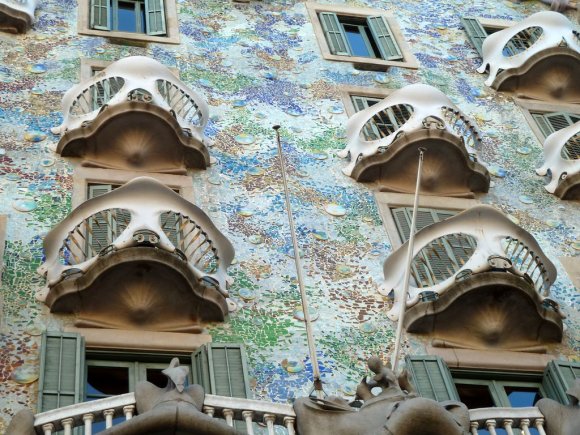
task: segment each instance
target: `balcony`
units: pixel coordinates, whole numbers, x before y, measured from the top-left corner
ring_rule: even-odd
[[[580,35],[571,22],[561,13],[546,11],[534,14],[519,23],[488,36],[483,43],[482,50],[483,63],[477,71],[482,74],[489,70],[489,76],[484,84],[497,90],[512,93],[518,96],[540,100],[576,103],[580,103],[580,84],[577,79],[580,75]]]
[[[490,348],[533,351],[541,350],[547,344],[559,343],[562,339],[562,315],[556,302],[549,297],[549,290],[556,277],[556,269],[531,235],[513,223],[505,216],[491,207],[482,205],[474,207],[455,216],[422,229],[416,234],[411,271],[411,282],[406,303],[407,308],[404,324],[408,332],[428,335],[433,345],[474,349]],[[388,316],[397,321],[404,296],[403,284],[406,266],[407,242],[384,262],[385,281],[380,293],[388,294],[394,291],[395,303]]]
[[[234,256],[233,246],[219,231],[204,212],[155,180],[147,177],[139,177],[109,193],[87,201],[78,207],[63,221],[46,235],[44,242],[45,261],[37,271],[47,279],[47,286],[36,294],[53,312],[75,314],[75,326],[121,329],[133,329],[180,332],[201,332],[200,323],[206,321],[223,321],[228,312],[226,300],[228,279],[226,272]]]
[[[72,434],[74,428],[80,428],[80,434],[89,435],[96,432],[97,425],[103,425],[107,428],[114,427],[127,420],[131,420],[136,412],[136,402],[134,392],[122,395],[73,405],[34,415],[34,434],[52,435],[57,431],[63,430],[65,435]],[[246,426],[242,433],[252,434],[257,433],[254,424],[258,423],[266,428],[268,435],[284,433],[295,435],[296,416],[291,405],[254,400],[211,395],[205,395],[203,410],[206,415],[214,419],[224,420],[230,428],[238,421]],[[528,408],[485,408],[469,410],[471,434],[477,435],[477,429],[487,429],[491,435],[504,428],[507,434],[514,434],[513,429],[520,429],[528,435],[531,428],[537,429],[539,434],[545,435],[545,418],[537,407]],[[320,434],[332,433],[332,429],[328,428]]]
[[[350,162],[342,172],[360,182],[377,182],[380,190],[404,193],[414,193],[420,147],[426,148],[421,189],[424,194],[452,196],[472,196],[474,192],[487,192],[490,180],[487,170],[477,161],[476,152],[481,142],[481,136],[474,123],[469,119],[440,91],[428,85],[417,84],[407,86],[393,93],[383,100],[362,111],[358,112],[349,119],[347,126],[347,147],[338,155],[350,158]]]
[[[536,170],[537,174],[542,176],[551,175],[551,180],[545,187],[546,190],[562,199],[572,200],[576,199],[580,199],[580,121],[574,124],[555,132],[546,138],[543,151],[544,155],[544,163],[540,168]]]
[[[136,56],[122,59],[112,64],[86,81],[70,89],[62,99],[63,123],[52,132],[62,136],[57,146],[57,152],[64,157],[79,157],[84,166],[154,172],[183,173],[192,168],[206,168],[209,164],[209,154],[206,146],[211,143],[204,135],[204,129],[208,121],[208,106],[203,97],[190,89],[161,64],[146,57]]]
[[[34,20],[34,16],[36,7],[36,0],[0,0],[0,31],[3,31],[11,33],[24,33],[29,30]]]

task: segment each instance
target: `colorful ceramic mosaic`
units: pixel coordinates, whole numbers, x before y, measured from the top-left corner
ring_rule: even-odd
[[[310,363],[274,133],[271,126],[279,123],[309,301],[315,311],[313,329],[326,393],[350,395],[366,368],[365,359],[372,354],[387,358],[393,345],[395,325],[385,316],[392,302],[377,292],[382,276],[382,263],[392,250],[371,189],[342,174],[344,162],[335,154],[345,146],[346,114],[338,93],[341,84],[394,90],[410,83],[427,83],[440,89],[478,123],[484,137],[480,157],[492,175],[492,189],[480,200],[505,212],[535,237],[549,257],[557,264],[559,277],[551,292],[567,316],[565,338],[558,352],[576,360],[580,351],[580,297],[557,257],[578,255],[580,216],[577,203],[562,201],[544,191],[545,181],[533,172],[541,162],[541,145],[528,126],[518,106],[508,97],[484,86],[484,77],[475,72],[480,62],[459,23],[463,15],[517,20],[548,7],[535,0],[524,3],[450,0],[426,1],[347,0],[331,2],[379,9],[395,16],[420,65],[418,70],[391,68],[385,72],[359,71],[349,63],[323,61],[304,3],[289,0],[236,3],[225,0],[177,0],[181,44],[122,45],[101,37],[77,35],[76,0],[47,0],[39,3],[34,28],[23,36],[0,35],[0,214],[9,215],[2,281],[2,315],[0,323],[0,433],[16,410],[36,403],[40,333],[44,328],[57,329],[67,320],[51,316],[33,295],[44,282],[35,272],[42,259],[42,236],[70,212],[73,165],[53,152],[58,139],[49,129],[61,123],[60,101],[64,93],[79,81],[80,57],[111,61],[132,55],[146,55],[180,71],[181,80],[205,95],[212,113],[205,133],[214,140],[211,169],[191,173],[197,205],[204,209],[235,246],[237,260],[229,271],[235,280],[230,292],[237,307],[226,323],[207,326],[215,342],[243,342],[247,345],[254,396],[282,402],[310,393],[312,387]],[[409,336],[403,351],[423,352],[425,343]]]

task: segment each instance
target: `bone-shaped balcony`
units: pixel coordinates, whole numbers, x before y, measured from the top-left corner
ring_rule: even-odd
[[[140,177],[109,193],[87,201],[78,207],[46,236],[44,243],[46,261],[39,267],[39,273],[47,277],[47,286],[37,294],[37,298],[45,302],[53,313],[74,313],[76,326],[185,332],[198,332],[202,321],[223,321],[227,313],[227,269],[231,263],[234,253],[232,245],[219,231],[204,212],[155,180],[145,177]]]
[[[491,347],[527,350],[536,350],[547,344],[558,343],[562,338],[562,315],[556,302],[549,297],[549,290],[556,277],[556,269],[530,234],[510,221],[505,215],[489,206],[482,205],[474,207],[455,216],[427,227],[417,232],[412,255],[411,276],[408,297],[404,296],[403,282],[405,276],[408,241],[384,262],[385,281],[380,293],[387,294],[394,292],[395,302],[388,316],[395,321],[399,318],[400,305],[405,301],[407,307],[404,324],[408,332],[429,335],[435,345],[450,347],[483,348]]]
[[[532,15],[517,24],[492,34],[485,39],[482,48],[483,63],[477,71],[481,73],[490,72],[485,84],[499,91],[509,92],[524,97],[546,101],[552,100],[580,103],[580,35],[571,22],[563,15],[556,12],[544,11]]]
[[[209,154],[206,146],[211,143],[204,135],[204,129],[208,121],[208,106],[203,97],[190,89],[159,62],[145,57],[136,56],[122,59],[112,64],[88,80],[70,89],[63,98],[62,105],[64,119],[61,125],[53,129],[53,133],[62,135],[56,151],[64,157],[79,157],[86,166],[156,172],[182,173],[191,168],[206,168],[209,164]]]
[[[420,146],[426,149],[423,170],[421,190],[425,194],[457,195],[461,196],[470,195],[474,192],[487,192],[490,180],[488,172],[477,160],[476,154],[481,142],[481,136],[473,122],[463,114],[442,92],[428,85],[417,84],[407,86],[393,93],[383,100],[355,114],[347,122],[347,147],[338,155],[350,158],[349,164],[342,171],[358,181],[376,181],[382,190],[409,193],[414,192]]]
[[[34,16],[37,0],[0,0],[0,31],[4,31],[12,33],[24,33],[29,30],[34,20]]]
[[[544,176],[550,174],[552,180],[544,187],[547,191],[563,199],[580,199],[580,121],[574,124],[553,133],[545,139],[543,152],[544,154],[544,164],[536,171],[538,175]]]

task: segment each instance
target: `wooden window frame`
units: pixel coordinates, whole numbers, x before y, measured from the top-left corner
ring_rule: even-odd
[[[375,197],[384,226],[394,251],[404,244],[399,235],[396,223],[391,210],[398,207],[413,207],[414,194],[407,194],[384,192],[375,192]],[[439,209],[460,212],[479,204],[478,200],[466,198],[461,198],[434,196],[421,196],[419,203],[419,208]]]
[[[166,35],[160,36],[150,35],[143,33],[124,32],[111,30],[101,30],[91,28],[90,19],[90,0],[80,0],[78,4],[78,10],[77,29],[78,33],[83,35],[98,36],[109,38],[136,41],[146,43],[153,42],[157,43],[180,44],[180,38],[176,0],[165,0],[164,5],[165,9]]]
[[[534,118],[532,113],[543,113],[564,112],[576,114],[580,115],[580,104],[555,103],[551,103],[532,100],[519,98],[514,98],[514,100],[520,108],[523,115],[534,134],[537,138],[541,145],[544,143],[545,137],[541,129]]]
[[[396,21],[392,16],[386,15],[383,11],[375,9],[353,7],[338,5],[319,4],[312,2],[306,2],[305,5],[309,14],[316,38],[320,48],[322,56],[325,60],[345,62],[352,63],[356,68],[370,70],[383,71],[390,67],[400,67],[412,69],[418,69],[419,65],[409,46],[405,40],[399,27]],[[375,16],[381,16],[385,19],[402,54],[403,60],[386,60],[379,58],[372,58],[357,56],[340,55],[332,54],[326,39],[325,34],[319,16],[322,11],[355,18],[365,18]]]
[[[383,99],[387,97],[395,91],[395,89],[389,89],[373,88],[353,86],[339,86],[339,95],[345,108],[346,114],[350,117],[357,113],[351,98],[354,96]]]

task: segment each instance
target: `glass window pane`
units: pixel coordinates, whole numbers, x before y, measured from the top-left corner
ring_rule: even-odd
[[[168,379],[162,372],[163,369],[151,368],[146,368],[146,380],[161,388],[166,388],[168,381]]]
[[[117,18],[118,22],[117,31],[133,32],[137,32],[136,7],[137,7],[136,3],[130,2],[123,2],[119,1],[118,4]]]
[[[355,56],[372,57],[368,47],[361,33],[362,26],[346,24],[343,24],[346,36],[349,42],[352,51],[352,55]]]
[[[87,398],[94,397],[102,397],[127,393],[129,392],[129,367],[110,367],[90,366],[89,364],[88,368],[86,390],[85,389]]]
[[[489,388],[487,385],[482,385],[462,384],[456,381],[456,387],[458,391],[460,399],[469,409],[492,407],[497,406],[495,404]]]
[[[537,401],[541,398],[538,388],[532,387],[509,386],[505,386],[504,388],[509,400],[511,407],[530,407],[535,405]]]

